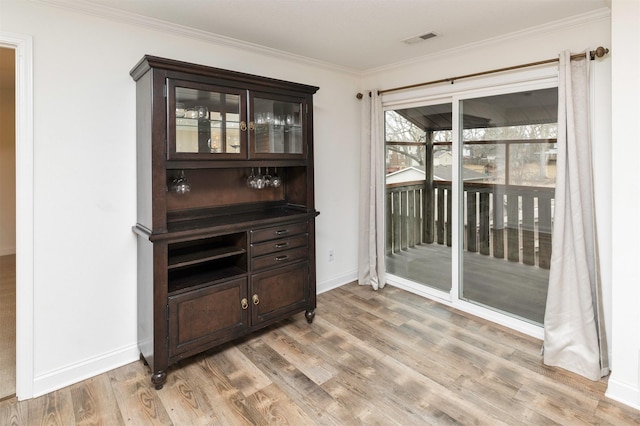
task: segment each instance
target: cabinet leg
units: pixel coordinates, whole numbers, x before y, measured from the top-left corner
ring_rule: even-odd
[[[152,384],[154,385],[156,390],[161,390],[166,381],[167,377],[167,373],[164,371],[160,371],[153,374],[152,373],[151,380]]]
[[[139,357],[141,362],[142,361],[145,366],[148,366],[148,363],[144,357],[142,353],[141,352]]]
[[[305,316],[307,320],[307,321],[310,325],[312,323],[315,316],[315,310],[308,310],[306,311],[305,312]]]

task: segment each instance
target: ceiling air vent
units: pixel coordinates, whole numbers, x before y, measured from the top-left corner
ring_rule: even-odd
[[[433,32],[429,32],[421,35],[416,36],[403,40],[404,43],[409,45],[433,38],[438,36],[438,34]]]

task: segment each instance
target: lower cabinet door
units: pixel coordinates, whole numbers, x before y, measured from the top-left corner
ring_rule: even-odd
[[[168,313],[169,317],[169,355],[171,359],[179,355],[187,356],[205,349],[209,345],[227,340],[240,334],[248,328],[248,314],[249,304],[247,300],[247,277],[237,279],[169,297]]]
[[[252,276],[250,302],[252,306],[252,325],[255,326],[284,318],[305,307],[309,298],[309,263],[305,261],[258,273]]]

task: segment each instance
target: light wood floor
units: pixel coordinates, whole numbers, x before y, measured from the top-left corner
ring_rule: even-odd
[[[83,425],[94,424],[117,425],[238,425],[242,424],[341,425],[414,425],[449,424],[512,425],[592,424],[607,425],[640,424],[640,412],[605,398],[606,379],[595,382],[541,364],[540,341],[389,286],[377,292],[351,284],[319,295],[316,319],[310,326],[301,314],[242,340],[183,362],[170,370],[166,386],[157,392],[150,384],[148,372],[141,362],[136,362],[41,397],[21,402],[14,399],[0,403],[0,425]]]
[[[16,259],[15,255],[10,255],[6,256],[0,256],[0,400],[15,394],[16,390],[16,305],[16,274],[15,263]]]

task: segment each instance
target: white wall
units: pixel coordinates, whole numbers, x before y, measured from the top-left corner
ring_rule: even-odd
[[[640,133],[640,85],[638,81],[638,71],[640,67],[640,3],[636,0],[612,0],[612,151],[611,160],[612,186],[611,233],[613,242],[611,251],[613,288],[612,295],[613,317],[612,352],[612,371],[606,395],[640,409],[640,286],[639,282],[640,272],[640,232],[637,225],[640,217],[640,205],[638,199],[640,192],[640,170],[638,166],[640,151],[638,140]]]
[[[0,27],[3,31],[33,36],[34,102],[34,372],[33,394],[39,395],[137,359],[136,336],[136,246],[131,227],[136,222],[135,159],[135,85],[128,73],[144,53],[320,86],[318,94],[314,97],[315,109],[316,207],[321,213],[317,220],[318,286],[320,291],[351,281],[356,278],[357,229],[359,110],[354,94],[359,80],[344,71],[283,57],[266,56],[256,51],[213,43],[198,36],[167,30],[156,30],[140,24],[105,19],[77,11],[24,1],[2,1]],[[327,253],[330,248],[335,250],[335,260],[329,264]]]

